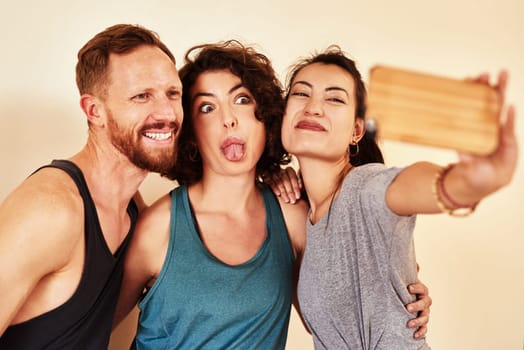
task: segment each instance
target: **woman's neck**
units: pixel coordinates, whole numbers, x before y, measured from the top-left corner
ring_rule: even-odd
[[[225,176],[225,177],[213,175],[214,176],[206,176],[200,181],[190,186],[189,190],[191,199],[194,204],[198,203],[197,206],[205,210],[224,211],[231,213],[242,211],[251,207],[260,201],[259,192],[256,186],[254,176]]]
[[[326,214],[333,200],[337,196],[343,181],[346,176],[352,168],[351,164],[345,158],[335,162],[329,162],[316,159],[301,159],[297,157],[299,163],[303,181],[308,197],[311,209],[310,220],[313,224],[317,222]]]

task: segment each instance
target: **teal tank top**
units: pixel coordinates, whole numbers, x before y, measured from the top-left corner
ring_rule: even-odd
[[[255,256],[243,264],[233,266],[222,263],[207,250],[200,239],[191,210],[186,186],[181,186],[171,191],[171,216],[169,244],[164,264],[156,281],[139,304],[140,312],[137,333],[133,346],[137,349],[213,349],[285,349],[292,297],[292,276],[294,256],[281,210],[279,204],[271,191],[266,188],[261,190],[266,212],[266,237]]]

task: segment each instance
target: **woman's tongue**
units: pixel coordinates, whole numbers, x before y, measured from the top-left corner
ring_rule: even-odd
[[[236,143],[232,143],[222,148],[222,151],[226,159],[230,161],[237,161],[241,160],[244,154],[244,145],[242,144]]]

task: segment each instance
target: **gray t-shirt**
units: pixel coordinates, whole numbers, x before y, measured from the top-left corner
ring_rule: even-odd
[[[382,349],[387,350],[430,349],[424,340],[413,340],[413,330],[408,328],[406,323],[416,315],[407,312],[405,305],[416,299],[407,292],[407,285],[414,282],[417,276],[413,237],[415,216],[398,216],[389,209],[385,201],[386,189],[402,169],[398,168],[386,168],[381,164],[376,163],[361,166],[352,170],[345,179],[339,194],[332,204],[330,211],[314,225],[308,222],[306,248],[301,267],[298,289],[300,307],[304,318],[313,336],[315,349],[339,350],[344,349]]]

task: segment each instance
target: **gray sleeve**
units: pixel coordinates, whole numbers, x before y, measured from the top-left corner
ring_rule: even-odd
[[[381,164],[370,164],[360,167],[359,176],[361,189],[360,202],[361,206],[368,212],[391,223],[403,218],[390,210],[386,202],[386,190],[396,177],[403,169],[403,168],[394,167],[388,168]]]

